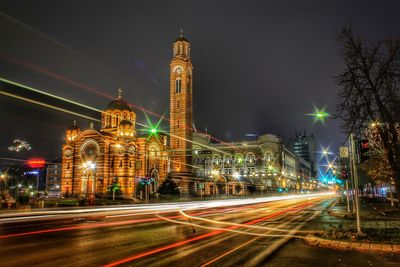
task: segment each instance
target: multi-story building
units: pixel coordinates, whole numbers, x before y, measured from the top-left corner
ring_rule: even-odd
[[[57,195],[60,193],[61,183],[61,178],[62,170],[61,172],[62,167],[61,163],[61,159],[57,158],[51,162],[46,164],[46,191],[51,195]]]
[[[305,130],[303,135],[299,132],[296,132],[294,137],[289,138],[288,144],[288,148],[292,151],[298,156],[301,157],[310,163],[311,167],[311,176],[315,178],[316,176],[317,178],[317,169],[316,140],[315,138],[312,134],[308,136]]]
[[[301,168],[299,168],[299,158],[286,148],[281,138],[271,134],[266,134],[259,137],[253,141],[246,141],[216,144],[211,142],[209,135],[194,132],[193,159],[193,164],[196,177],[206,178],[205,193],[214,194],[244,194],[248,193],[249,189],[263,191],[279,191],[300,190],[303,180],[310,180],[310,165],[305,163],[306,161],[300,158],[302,161]]]

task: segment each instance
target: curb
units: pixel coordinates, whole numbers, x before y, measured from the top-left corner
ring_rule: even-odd
[[[328,248],[340,250],[356,250],[361,252],[372,253],[381,253],[388,254],[386,253],[396,254],[400,254],[400,244],[375,243],[367,242],[356,242],[340,240],[333,240],[316,237],[312,235],[309,235],[304,238],[305,242],[311,246]]]

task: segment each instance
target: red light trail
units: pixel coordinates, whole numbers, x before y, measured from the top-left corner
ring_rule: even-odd
[[[68,231],[80,229],[89,229],[102,227],[113,226],[118,226],[132,224],[149,222],[162,221],[162,219],[157,217],[153,218],[141,219],[137,219],[118,222],[98,223],[89,225],[85,225],[66,227],[61,228],[49,229],[34,231],[18,233],[5,235],[0,236],[0,239],[23,236],[42,234],[49,233],[64,231]],[[179,218],[182,216],[179,215],[175,216],[170,216],[166,218],[174,219]],[[196,213],[196,215],[202,215],[210,213],[208,212],[198,212],[200,213]],[[140,215],[142,214],[137,214]]]
[[[56,73],[50,71],[44,68],[36,66],[32,64],[12,58],[6,55],[0,54],[0,57],[16,64],[35,71],[44,74],[72,85],[95,93],[107,98],[111,99],[115,99],[115,97],[85,84],[78,82]],[[149,114],[165,120],[170,122],[170,120],[162,115],[158,114],[154,112],[132,103],[128,104],[132,106],[137,109]],[[200,133],[209,135],[211,139],[220,143],[226,145],[230,147],[236,147],[231,144],[225,142],[206,133],[198,131]],[[196,130],[192,126],[184,125],[185,129]]]
[[[201,240],[210,237],[217,235],[221,233],[226,232],[225,230],[215,230],[209,233],[200,235],[196,237],[174,243],[161,247],[148,251],[140,253],[130,257],[126,258],[104,265],[103,267],[111,267],[120,265],[126,263],[131,262],[138,259],[164,251],[179,247],[195,241]],[[287,209],[276,212],[264,217],[253,220],[243,224],[250,225],[263,221],[268,220],[288,212],[302,210],[300,209],[313,205],[309,203],[311,202],[306,202]],[[232,226],[227,228],[225,228],[230,230],[240,228],[240,226]]]

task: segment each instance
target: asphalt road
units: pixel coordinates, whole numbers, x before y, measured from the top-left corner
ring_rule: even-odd
[[[325,214],[326,208],[332,203],[334,196],[318,196],[268,201],[264,202],[251,200],[239,202],[205,202],[161,208],[155,205],[146,207],[118,210],[103,210],[56,216],[50,212],[39,219],[31,214],[23,220],[15,222],[2,222],[0,233],[0,266],[7,266],[322,266],[346,266],[346,257],[338,260],[336,251],[309,247],[302,242],[301,238],[311,232],[318,231],[334,222],[335,218]],[[384,262],[382,257],[371,258],[359,257],[355,260],[348,262],[354,266],[369,266]],[[353,259],[350,254],[347,258]]]

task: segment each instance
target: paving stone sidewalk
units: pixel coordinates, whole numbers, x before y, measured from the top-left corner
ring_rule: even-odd
[[[367,242],[354,241],[338,240],[333,240],[322,238],[317,237],[312,235],[309,235],[303,240],[307,243],[312,246],[328,248],[344,250],[355,250],[363,252],[377,253],[381,253],[400,254],[400,244],[375,243]]]

